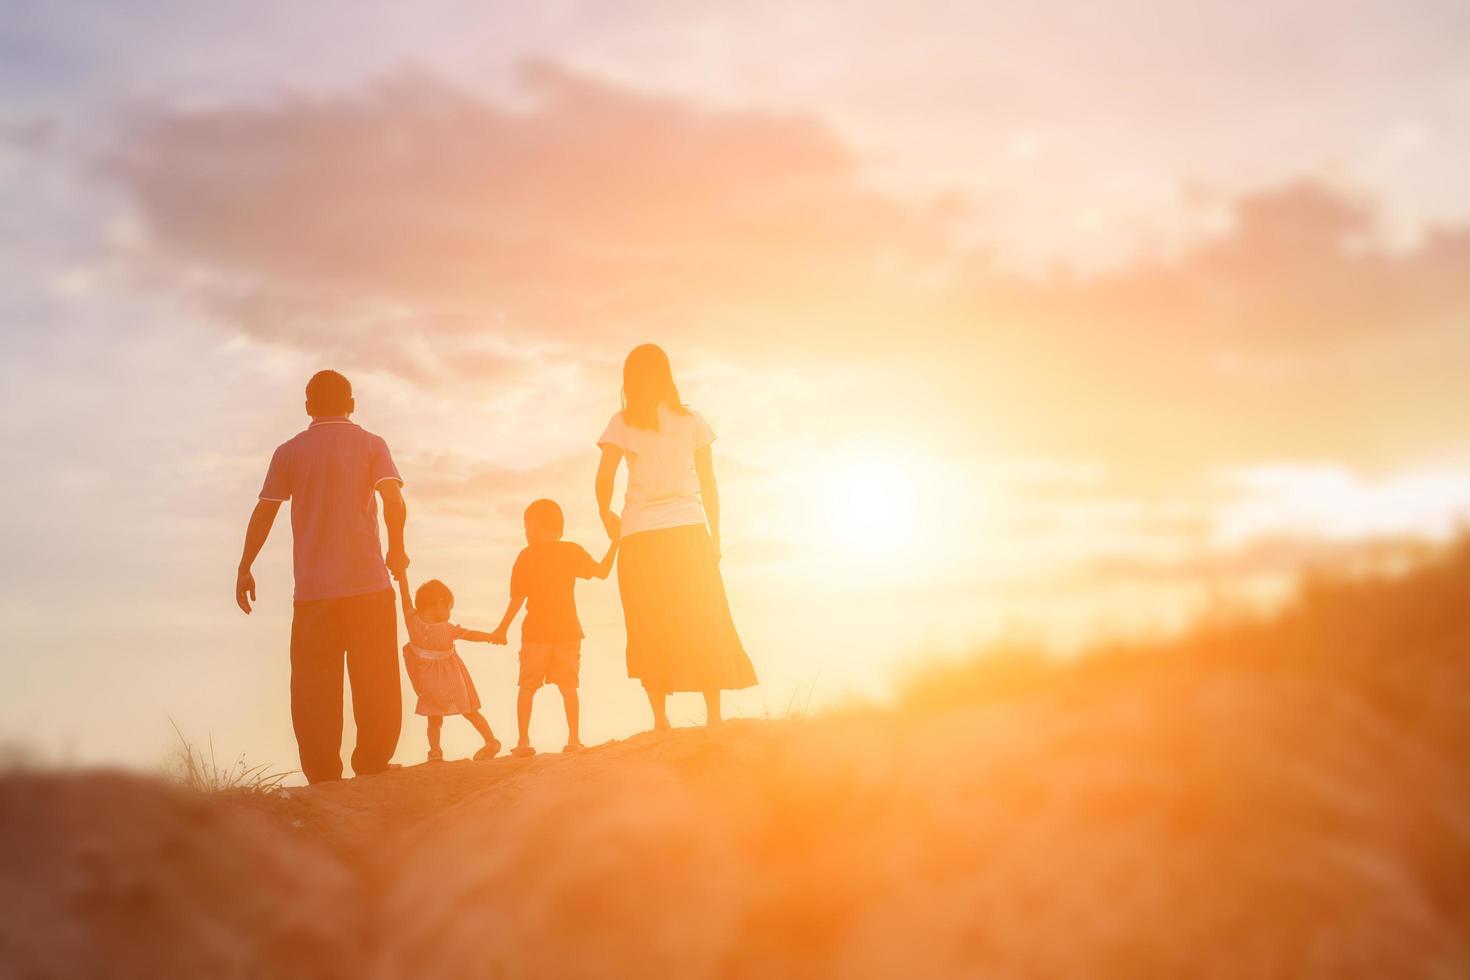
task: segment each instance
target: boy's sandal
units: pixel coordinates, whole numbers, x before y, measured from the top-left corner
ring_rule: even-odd
[[[482,761],[494,758],[499,752],[502,746],[501,742],[492,739],[488,742],[478,751],[472,757],[474,761]]]
[[[570,743],[562,749],[563,754],[569,754],[583,751],[586,747],[579,743]]]
[[[444,757],[442,750],[430,750],[427,756],[427,762],[442,762]]]
[[[533,756],[536,750],[530,746],[518,746],[511,750],[511,756],[523,758]]]

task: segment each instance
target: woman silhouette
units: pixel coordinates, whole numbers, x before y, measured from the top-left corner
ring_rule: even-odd
[[[703,692],[709,725],[721,721],[720,691],[756,685],[756,675],[736,632],[720,572],[719,501],[710,445],[716,436],[702,417],[680,401],[668,357],[660,347],[648,343],[632,350],[623,367],[623,410],[613,416],[598,443],[602,453],[596,481],[596,494],[602,519],[611,537],[621,534],[618,580],[627,631],[627,665],[630,678],[642,680],[657,729],[669,728],[665,699],[669,692]],[[628,479],[622,516],[610,509],[615,477],[620,460],[628,461]]]

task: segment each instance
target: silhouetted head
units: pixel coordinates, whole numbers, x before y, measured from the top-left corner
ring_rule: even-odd
[[[683,406],[673,377],[670,361],[665,351],[655,344],[644,344],[631,351],[624,363],[622,400],[624,421],[635,428],[658,430],[658,409],[661,404],[679,414],[688,414],[688,409]]]
[[[344,375],[332,370],[322,370],[313,375],[306,385],[306,412],[314,418],[349,415],[356,409],[350,382]]]
[[[527,542],[531,544],[542,543],[559,540],[562,536],[564,529],[564,516],[562,510],[555,501],[543,498],[535,501],[528,506],[524,514],[524,524]]]
[[[429,623],[438,623],[447,622],[452,612],[454,597],[450,589],[441,580],[431,579],[421,584],[415,594],[415,610],[422,620]]]

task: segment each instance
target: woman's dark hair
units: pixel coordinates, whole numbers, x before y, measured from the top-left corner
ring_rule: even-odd
[[[421,608],[427,604],[433,604],[441,601],[452,606],[454,599],[452,592],[441,580],[431,579],[421,584],[415,595],[415,608]]]
[[[625,361],[623,372],[622,413],[625,423],[636,428],[658,431],[658,407],[662,404],[677,414],[688,415],[689,411],[681,402],[667,354],[655,344],[644,344],[632,350]]]

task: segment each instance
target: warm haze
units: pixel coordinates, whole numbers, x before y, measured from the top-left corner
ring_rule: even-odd
[[[362,423],[392,442],[405,480],[414,572],[454,580],[462,619],[494,625],[528,501],[549,495],[565,505],[569,538],[601,546],[592,486],[598,433],[617,406],[620,358],[647,339],[671,351],[685,394],[714,425],[724,500],[726,582],[762,686],[730,696],[730,714],[754,716],[856,696],[882,698],[915,662],[1014,632],[1057,642],[1171,629],[1214,603],[1271,601],[1304,563],[1348,564],[1388,541],[1447,538],[1470,509],[1470,324],[1470,74],[1464,5],[1293,2],[1264,13],[1232,5],[1041,3],[1010,12],[948,4],[499,4],[59,5],[9,1],[0,22],[0,297],[7,497],[2,612],[13,642],[0,704],[3,734],[47,759],[157,767],[179,727],[231,754],[295,765],[284,699],[291,568],[284,525],[257,564],[261,607],[247,622],[228,597],[241,530],[274,446],[302,426],[301,385],[320,366],[352,375]],[[620,611],[613,588],[584,587],[584,727],[592,743],[640,730],[645,707],[622,671]],[[512,656],[475,650],[470,665],[485,693],[514,686]],[[486,699],[492,723],[508,727],[509,698]]]

